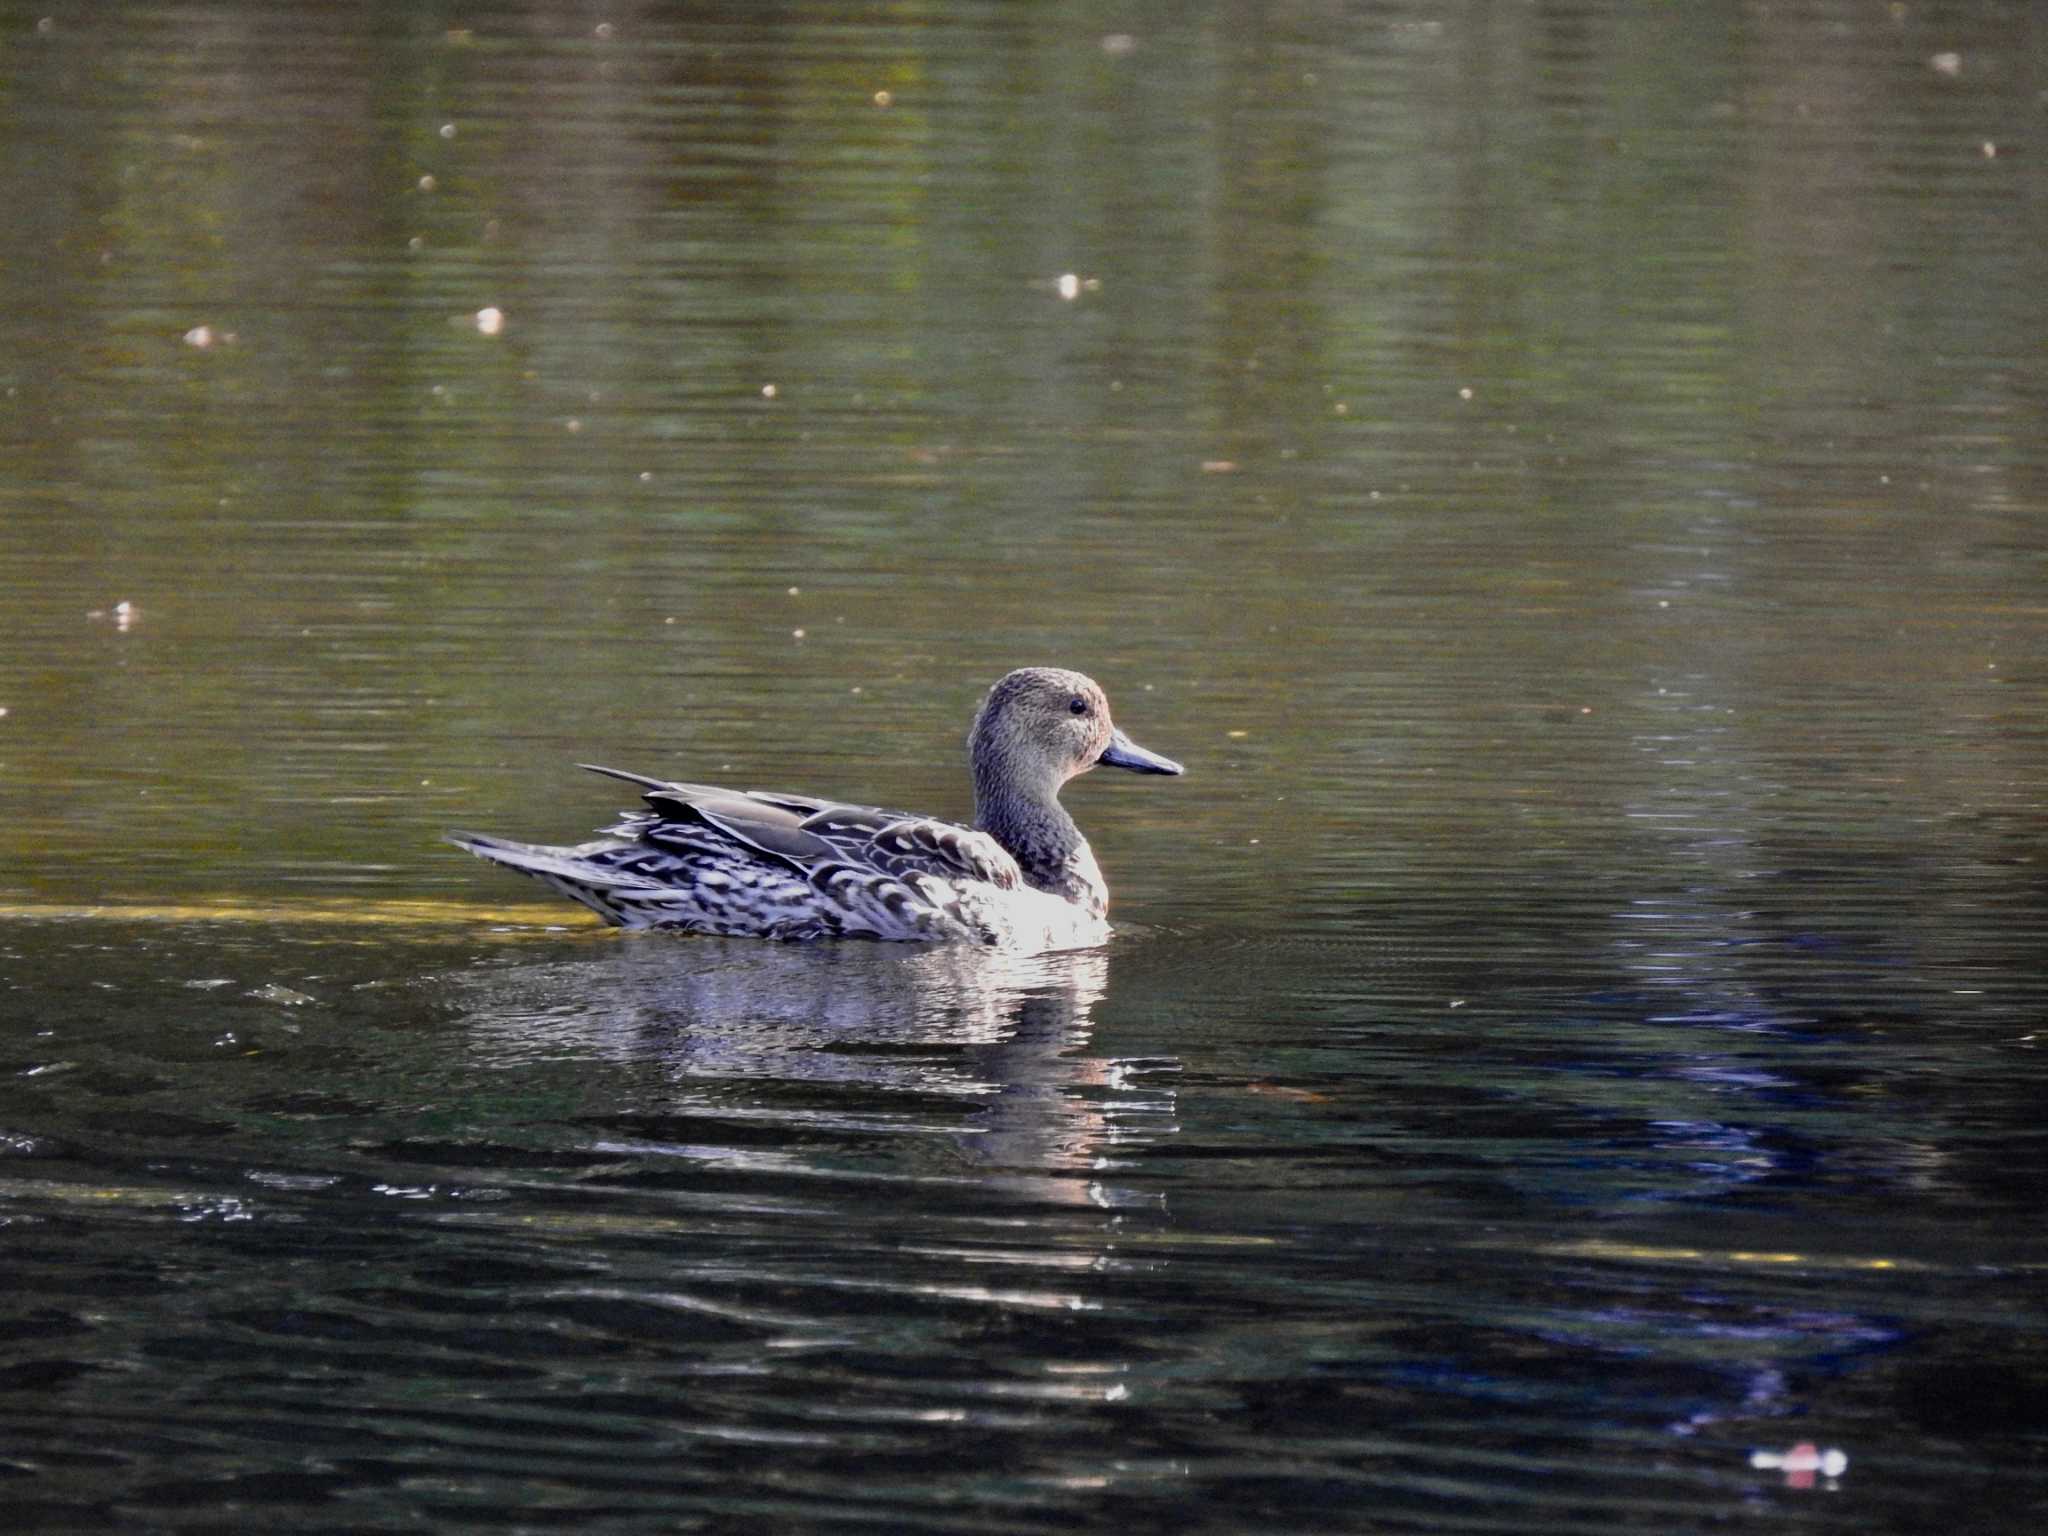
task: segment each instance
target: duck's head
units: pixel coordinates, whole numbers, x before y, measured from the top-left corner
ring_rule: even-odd
[[[1141,748],[1113,724],[1106,696],[1098,684],[1078,671],[1033,666],[1012,671],[993,686],[976,717],[969,742],[978,796],[1003,790],[1034,800],[1053,798],[1068,780],[1101,764],[1149,774],[1179,775],[1183,770],[1179,763]]]

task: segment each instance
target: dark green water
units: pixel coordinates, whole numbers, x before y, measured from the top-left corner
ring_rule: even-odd
[[[2048,28],[2025,4],[529,7],[0,5],[0,1500],[16,1530],[1147,1531],[2037,1531],[2048,1512],[2048,971],[2048,351]],[[568,842],[623,803],[576,761],[965,813],[964,729],[993,677],[1032,661],[1083,667],[1185,780],[1090,776],[1067,794],[1111,881],[1119,935],[1102,951],[1037,958],[617,936],[436,841],[452,825]],[[1832,1477],[1753,1464],[1805,1442],[1848,1458]]]

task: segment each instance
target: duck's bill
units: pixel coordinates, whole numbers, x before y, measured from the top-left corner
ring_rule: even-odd
[[[1102,764],[1145,774],[1179,775],[1184,771],[1179,763],[1143,748],[1133,742],[1120,730],[1115,730],[1107,748],[1103,751],[1098,760]]]

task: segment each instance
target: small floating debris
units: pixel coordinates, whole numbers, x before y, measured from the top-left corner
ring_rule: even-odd
[[[1784,1452],[1754,1451],[1749,1456],[1749,1465],[1756,1470],[1778,1470],[1784,1473],[1785,1487],[1810,1488],[1816,1486],[1816,1475],[1827,1480],[1830,1487],[1846,1470],[1849,1458],[1838,1448],[1822,1450],[1813,1442],[1800,1442]]]
[[[1928,61],[1929,66],[1935,73],[1952,78],[1960,75],[1962,68],[1962,55],[1955,51],[1942,51],[1931,55]]]
[[[126,632],[142,619],[142,612],[139,606],[130,601],[122,600],[113,605],[110,609],[89,609],[86,616],[89,621],[99,622],[111,620],[118,632]]]
[[[877,108],[888,109],[893,103],[893,94],[884,88],[875,92],[872,98],[873,103]]]
[[[1092,277],[1084,278],[1075,273],[1069,272],[1060,275],[1055,282],[1055,288],[1062,300],[1073,301],[1083,292],[1093,293],[1101,291],[1101,279]]]
[[[215,344],[217,337],[216,333],[211,326],[202,324],[194,327],[184,333],[182,339],[185,344],[201,350],[208,349]]]
[[[474,320],[476,328],[483,336],[498,336],[504,328],[505,318],[503,311],[494,306],[486,306],[475,313]]]

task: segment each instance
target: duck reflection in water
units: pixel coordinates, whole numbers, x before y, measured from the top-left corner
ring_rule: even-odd
[[[655,1074],[616,1073],[604,1113],[580,1121],[599,1130],[598,1152],[653,1163],[680,1158],[755,1173],[844,1175],[850,1159],[883,1178],[964,1179],[1015,1200],[1064,1205],[1143,1203],[1113,1183],[1118,1152],[1176,1132],[1173,1058],[1114,1059],[1091,1053],[1092,1011],[1106,991],[1109,957],[1101,949],[1023,955],[965,946],[785,946],[709,940],[700,945],[607,945],[601,957],[470,973],[459,983],[470,995],[470,1038],[499,1066],[538,1076],[552,1060],[651,1066]]]

